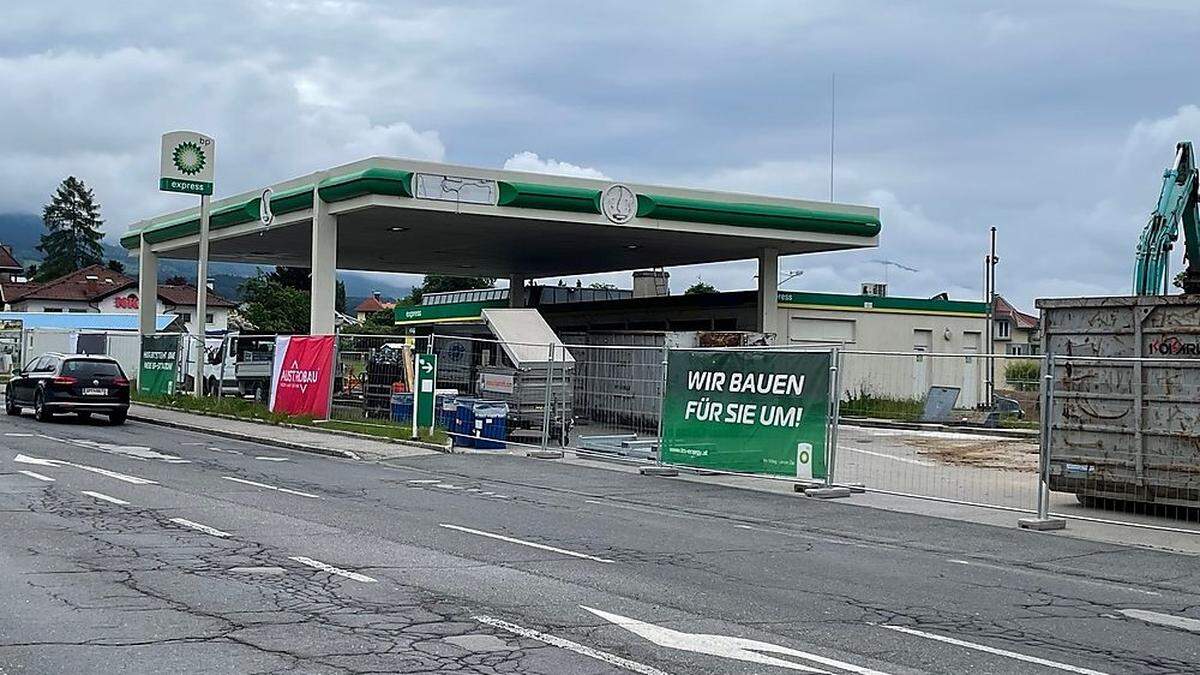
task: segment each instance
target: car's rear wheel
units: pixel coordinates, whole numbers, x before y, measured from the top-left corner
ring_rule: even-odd
[[[14,416],[19,415],[22,409],[16,403],[15,398],[11,390],[6,392],[5,405],[5,411],[7,415]]]
[[[118,410],[110,413],[108,417],[109,419],[109,423],[113,425],[119,425],[124,424],[127,418],[127,410]]]
[[[34,415],[36,420],[40,422],[49,422],[53,418],[45,403],[45,398],[44,393],[39,391],[35,396],[34,405]]]

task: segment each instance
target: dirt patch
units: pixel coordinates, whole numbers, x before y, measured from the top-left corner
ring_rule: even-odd
[[[1037,443],[1019,440],[938,438],[908,437],[900,440],[914,449],[918,455],[946,464],[981,468],[1037,472],[1039,447]]]

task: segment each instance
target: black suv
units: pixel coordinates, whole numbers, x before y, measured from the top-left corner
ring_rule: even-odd
[[[19,415],[24,407],[33,407],[37,421],[49,421],[55,413],[75,413],[85,419],[94,413],[106,414],[113,425],[125,423],[129,404],[130,389],[129,382],[117,361],[104,356],[70,355],[48,353],[32,361],[10,379],[6,388],[6,414]]]

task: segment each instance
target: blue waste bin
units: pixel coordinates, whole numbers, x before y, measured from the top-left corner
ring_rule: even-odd
[[[448,432],[454,431],[454,427],[457,410],[457,406],[458,396],[451,394],[438,394],[435,399],[435,425]]]
[[[413,397],[412,393],[398,393],[391,396],[391,421],[401,423],[411,423],[413,416]]]
[[[465,447],[475,447],[474,441],[471,437],[474,433],[474,405],[478,399],[466,397],[458,397],[455,403],[455,413],[450,430],[454,445]]]
[[[504,449],[506,445],[505,441],[507,437],[507,421],[509,409],[507,403],[494,401],[477,401],[473,407],[473,424],[472,435],[479,438],[472,438],[477,449]]]

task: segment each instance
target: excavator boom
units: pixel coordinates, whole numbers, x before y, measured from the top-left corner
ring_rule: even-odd
[[[1173,166],[1164,172],[1163,184],[1157,206],[1151,215],[1137,246],[1133,294],[1138,295],[1165,295],[1169,286],[1169,254],[1178,238],[1179,226],[1183,226],[1186,264],[1182,279],[1184,293],[1200,293],[1200,200],[1197,195],[1200,181],[1191,142],[1185,141],[1177,144],[1176,158]]]

